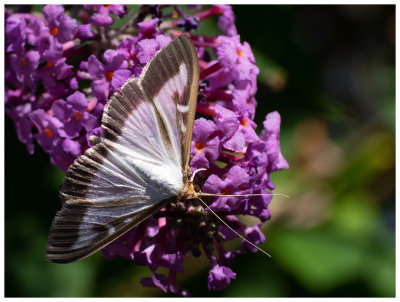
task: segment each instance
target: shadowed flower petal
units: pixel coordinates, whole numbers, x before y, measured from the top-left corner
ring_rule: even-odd
[[[46,152],[51,153],[58,144],[60,139],[58,132],[58,128],[62,127],[62,123],[57,119],[51,116],[46,113],[42,109],[38,109],[34,111],[29,115],[31,120],[39,131],[38,133],[34,135],[35,139],[37,140],[39,144]]]
[[[130,71],[125,69],[126,70],[120,69],[122,70],[117,70],[113,72],[113,76],[112,78],[111,85],[115,91],[116,90],[118,89],[131,77],[131,73]]]
[[[266,142],[266,150],[268,155],[269,163],[269,173],[277,170],[290,168],[287,162],[284,158],[281,152],[280,147],[280,143],[279,138],[281,118],[280,118],[279,112],[275,111],[268,114],[264,122],[263,121],[264,129],[259,137]]]
[[[208,280],[208,288],[210,289],[217,290],[221,290],[225,288],[226,286],[230,284],[231,280],[236,278],[236,273],[233,272],[229,267],[221,266],[217,264],[209,271]]]
[[[219,153],[220,145],[220,141],[216,133],[216,126],[212,121],[201,118],[194,121],[194,127],[191,146],[191,155],[193,156],[191,168],[195,170],[201,168],[209,168],[209,159],[212,163],[217,160]]]
[[[92,31],[91,30],[91,24],[83,24],[78,26],[78,36],[79,38],[84,40],[92,38],[94,35]]]
[[[260,230],[259,225],[256,225],[252,227],[247,227],[244,234],[246,239],[253,243],[257,245],[265,241],[265,237],[263,233]],[[249,244],[245,241],[242,242],[242,247],[246,248],[252,251],[253,252],[257,252],[257,249],[253,246]]]

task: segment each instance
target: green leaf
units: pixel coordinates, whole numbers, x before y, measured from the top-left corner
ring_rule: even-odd
[[[370,195],[359,191],[352,191],[336,199],[331,220],[332,220],[332,225],[336,231],[354,235],[359,237],[359,238],[368,236],[374,227],[373,221],[376,221],[379,210]]]
[[[345,237],[323,230],[275,230],[270,238],[271,250],[273,254],[273,258],[280,262],[303,286],[316,293],[326,291],[355,279],[362,264],[361,259],[363,252],[363,247]]]

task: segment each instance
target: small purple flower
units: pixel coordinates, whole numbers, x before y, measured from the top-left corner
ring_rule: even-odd
[[[157,51],[158,47],[158,42],[154,39],[143,39],[137,43],[138,48],[138,52],[137,57],[138,58],[140,63],[145,64],[150,61],[150,59],[154,56]]]
[[[218,7],[222,10],[222,14],[219,18],[218,23],[218,27],[223,31],[224,35],[229,36],[236,36],[237,34],[237,30],[235,24],[235,16],[232,10],[232,7],[228,5],[215,5]]]
[[[146,39],[155,38],[158,32],[157,25],[159,20],[158,18],[154,18],[149,20],[138,23],[139,31],[139,39]]]
[[[90,131],[98,126],[97,118],[86,111],[88,103],[83,93],[77,91],[68,97],[66,102],[61,99],[54,102],[52,106],[52,110],[55,117],[63,123],[63,127],[60,127],[58,131],[61,137],[68,138],[74,138],[78,136],[83,127],[84,127],[86,131]]]
[[[226,195],[236,194],[247,189],[250,178],[246,170],[242,168],[237,165],[233,165],[228,172],[224,180],[214,174],[210,175],[206,181],[203,186],[203,191],[207,193],[219,194]],[[231,211],[237,208],[239,199],[237,197],[227,196],[217,197],[210,207],[214,210],[217,211]]]
[[[245,146],[245,137],[241,131],[239,131],[240,122],[236,114],[232,111],[227,109],[220,105],[216,105],[215,108],[216,115],[216,120],[217,130],[219,131],[220,135],[221,142],[224,148],[235,152],[239,152],[243,150]]]
[[[31,121],[28,116],[24,116],[20,118],[15,120],[14,123],[17,133],[18,138],[21,142],[25,144],[28,152],[31,156],[34,152],[34,148],[32,130]]]
[[[105,64],[103,64],[93,55],[90,56],[88,62],[88,71],[92,78],[92,87],[93,93],[98,99],[102,100],[106,100],[110,94],[110,87],[114,92],[121,87],[131,76],[131,72],[127,69],[127,63],[124,59],[124,55],[114,50],[108,49],[104,54],[104,58]]]
[[[263,233],[260,230],[259,225],[254,225],[256,226],[248,227],[247,227],[244,234],[246,239],[253,243],[257,245],[265,241],[265,237]],[[253,252],[257,252],[257,249],[253,246],[244,241],[242,243],[242,247],[246,248],[252,251]]]
[[[34,151],[33,136],[31,131],[32,127],[31,122],[29,118],[29,114],[32,110],[32,103],[23,103],[25,104],[18,105],[12,108],[7,108],[5,109],[7,113],[14,121],[14,125],[16,129],[19,140],[26,145],[27,150],[30,155],[32,155]]]
[[[168,288],[167,277],[161,274],[159,274],[153,273],[152,277],[150,278],[144,278],[141,280],[141,284],[144,286],[151,287],[157,287],[166,292],[168,291]]]
[[[217,160],[219,154],[220,144],[220,140],[216,133],[216,127],[213,121],[207,120],[203,118],[195,120],[194,124],[192,140],[191,147],[191,154],[193,157],[191,161],[191,167],[193,171],[202,168],[209,168],[209,161],[213,162]]]
[[[238,114],[240,114],[244,112],[247,112],[250,119],[253,120],[255,115],[255,110],[257,103],[254,97],[254,94],[251,93],[251,85],[246,85],[246,89],[237,89],[233,91],[233,97],[232,102],[234,107],[234,111]]]
[[[42,59],[45,61],[52,61],[52,62],[56,61],[62,57],[63,50],[62,45],[63,44],[58,43],[52,36],[48,34],[43,34],[45,35],[38,36],[37,39],[36,44],[38,50],[41,55]]]
[[[56,148],[60,141],[60,137],[58,133],[59,128],[62,127],[62,123],[57,119],[53,117],[48,114],[42,109],[38,109],[29,114],[31,120],[39,131],[38,133],[34,135],[35,138],[38,142],[41,147],[48,153],[52,153],[55,148]]]
[[[158,44],[158,48],[159,50],[165,47],[165,46],[172,41],[171,37],[162,35],[159,35],[155,38]]]
[[[9,58],[10,62],[12,68],[15,73],[17,80],[21,83],[25,83],[33,90],[35,90],[37,85],[35,75],[36,75],[36,71],[38,67],[40,58],[39,52],[34,50],[30,50],[25,53],[23,52],[18,54],[14,53],[10,54]]]
[[[239,132],[243,133],[244,138],[247,143],[251,142],[256,141],[259,139],[255,131],[256,125],[253,120],[248,117],[247,115],[242,113],[238,115],[238,119],[240,120],[239,128]]]
[[[82,146],[80,142],[75,140],[70,140],[72,139],[65,138],[62,143],[62,147],[65,152],[66,153],[71,155],[73,157],[71,158],[76,158],[80,156],[82,152],[81,151]]]
[[[137,47],[138,38],[134,37],[128,37],[121,42],[117,49],[118,52],[124,55],[124,59],[127,60],[134,60],[134,62],[135,62],[137,55],[137,50],[136,45]]]
[[[176,293],[181,295],[182,296],[189,296],[189,292],[177,286],[172,283],[171,282],[172,278],[167,278],[165,275],[153,273],[152,277],[150,278],[144,278],[140,281],[143,286],[152,287],[157,287],[164,291],[165,292],[171,291],[172,293]]]
[[[152,264],[151,256],[153,252],[154,248],[154,244],[149,244],[147,240],[143,240],[143,238],[152,237],[156,236],[159,230],[158,227],[158,220],[150,217],[138,226],[133,228],[121,237],[104,248],[102,251],[106,259],[111,260],[120,257],[133,260],[133,258],[138,265],[146,265],[148,266]]]
[[[289,165],[283,156],[280,149],[280,143],[279,138],[281,118],[280,118],[279,112],[275,111],[268,114],[263,124],[265,129],[261,133],[260,138],[266,142],[266,151],[268,155],[268,163],[269,161],[268,169],[269,174],[274,171],[284,169],[288,169]]]
[[[231,280],[236,278],[236,273],[233,272],[229,267],[221,266],[217,264],[209,271],[208,280],[208,288],[214,290],[221,290],[223,289],[230,284]]]
[[[155,54],[159,50],[167,45],[171,40],[171,38],[167,36],[159,35],[154,38],[144,39],[138,39],[138,42],[136,43],[136,47],[133,51],[130,45],[130,55],[133,60],[133,72],[136,77],[140,76],[142,70],[146,63],[148,63]]]
[[[83,24],[78,26],[78,37],[82,40],[86,40],[92,38],[94,35],[92,31],[91,30],[91,24]]]
[[[240,42],[240,36],[237,35],[232,37],[222,36],[219,37],[220,44],[217,48],[217,55],[219,60],[221,64],[228,72],[232,73],[233,78],[238,81],[247,81],[254,77],[259,73],[259,69],[255,64],[255,59],[250,47],[246,41],[243,45]]]
[[[26,31],[26,23],[24,19],[17,17],[10,16],[12,17],[7,18],[6,21],[5,31],[6,37],[5,43],[7,52],[14,52],[21,53],[25,45]]]
[[[75,19],[71,19],[68,15],[63,13],[65,9],[59,5],[46,5],[43,9],[43,13],[45,18],[48,23],[49,28],[49,32],[59,44],[73,39],[78,29],[77,26],[77,22]]]
[[[209,82],[209,89],[207,90],[213,91],[226,86],[231,83],[232,83],[233,79],[234,79],[231,73],[224,69],[220,69],[220,70],[216,72],[211,74],[206,78]]]
[[[81,147],[82,147],[80,142],[64,139],[55,145],[50,154],[50,161],[53,165],[62,170],[66,171],[73,162],[77,156],[81,155]]]
[[[117,17],[122,18],[127,12],[126,6],[124,5],[83,5],[86,9],[95,11],[96,13],[92,14],[91,21],[94,25],[99,27],[106,26],[113,24],[114,22],[113,18],[109,15],[111,13],[116,15]]]
[[[57,86],[57,81],[63,80],[67,78],[72,75],[73,66],[66,64],[66,58],[61,58],[61,59],[54,61],[49,60],[38,72],[38,78],[41,79],[44,85],[47,89],[51,89]]]

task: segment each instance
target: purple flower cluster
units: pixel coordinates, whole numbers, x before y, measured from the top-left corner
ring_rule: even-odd
[[[194,121],[190,168],[194,171],[203,168],[207,170],[197,173],[194,182],[204,192],[222,195],[216,198],[207,197],[206,203],[234,229],[256,245],[266,240],[259,227],[270,217],[268,206],[272,198],[267,192],[274,189],[269,173],[289,167],[280,151],[279,135],[280,129],[280,116],[276,111],[268,114],[263,124],[264,128],[259,136],[255,131],[257,125],[253,121],[257,104],[255,97],[257,86],[256,78],[259,72],[249,44],[241,42],[235,26],[235,18],[231,6],[217,5],[205,10],[201,6],[189,7],[190,16],[174,4],[174,12],[168,14],[163,11],[168,5],[148,5],[140,8],[140,17],[116,30],[109,27],[116,18],[121,18],[128,12],[124,5],[87,5],[71,9],[67,14],[60,5],[46,5],[41,16],[17,12],[10,8],[6,9],[6,66],[5,70],[6,96],[6,113],[13,119],[18,137],[27,147],[28,153],[33,154],[35,141],[48,153],[52,164],[64,170],[89,147],[88,136],[101,133],[100,122],[104,106],[110,95],[116,91],[132,76],[138,77],[149,60],[183,30],[190,36],[198,51],[200,70],[200,87],[197,110],[200,117]],[[141,281],[143,286],[153,286],[186,296],[190,293],[175,284],[176,273],[184,271],[184,259],[190,252],[197,257],[203,249],[211,264],[208,279],[208,289],[220,290],[224,288],[237,276],[229,267],[235,255],[247,249],[254,252],[255,248],[244,242],[240,250],[228,251],[223,247],[223,241],[232,239],[237,236],[198,202],[194,201],[171,203],[106,247],[103,252],[106,259],[123,257],[150,268],[152,276]],[[218,25],[223,33],[215,37],[192,34],[202,20],[215,15],[219,16]],[[236,214],[251,215],[260,218],[260,223],[249,227],[237,220]],[[265,194],[261,196],[235,197],[231,194]],[[157,273],[158,268],[167,268],[168,275]],[[170,28],[167,35],[159,28]],[[213,52],[215,60],[210,59]]]

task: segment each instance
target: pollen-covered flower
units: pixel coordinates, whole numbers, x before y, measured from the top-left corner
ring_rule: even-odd
[[[104,258],[110,260],[121,257],[150,268],[151,274],[140,282],[144,286],[159,287],[162,291],[187,296],[191,293],[175,284],[177,274],[185,270],[184,261],[189,254],[199,257],[203,251],[211,264],[207,281],[210,290],[222,290],[238,276],[229,268],[237,254],[247,250],[255,252],[255,247],[244,241],[236,250],[226,251],[223,242],[236,238],[238,233],[254,244],[262,243],[266,238],[259,228],[271,215],[269,208],[274,187],[269,174],[277,170],[289,167],[281,152],[279,138],[281,120],[278,111],[268,114],[263,124],[264,129],[258,128],[254,120],[257,103],[256,98],[258,69],[250,44],[242,41],[236,29],[234,12],[229,5],[201,6],[190,6],[188,11],[177,5],[146,5],[140,7],[137,14],[117,29],[109,26],[128,13],[125,5],[91,5],[77,6],[45,5],[42,15],[13,13],[12,8],[7,8],[5,24],[5,100],[6,112],[13,121],[20,141],[25,144],[29,153],[33,154],[35,140],[49,156],[51,164],[65,171],[88,148],[93,146],[101,135],[100,123],[107,100],[131,77],[139,77],[146,64],[175,37],[186,33],[192,40],[198,53],[200,72],[199,91],[196,111],[200,116],[194,122],[190,154],[190,169],[194,174],[194,184],[210,196],[204,196],[204,202],[232,227],[227,227],[197,200],[172,201],[103,249]],[[217,15],[221,35],[199,35],[194,31],[206,19]],[[250,226],[245,225],[234,215],[250,215],[258,218],[260,223]]]

